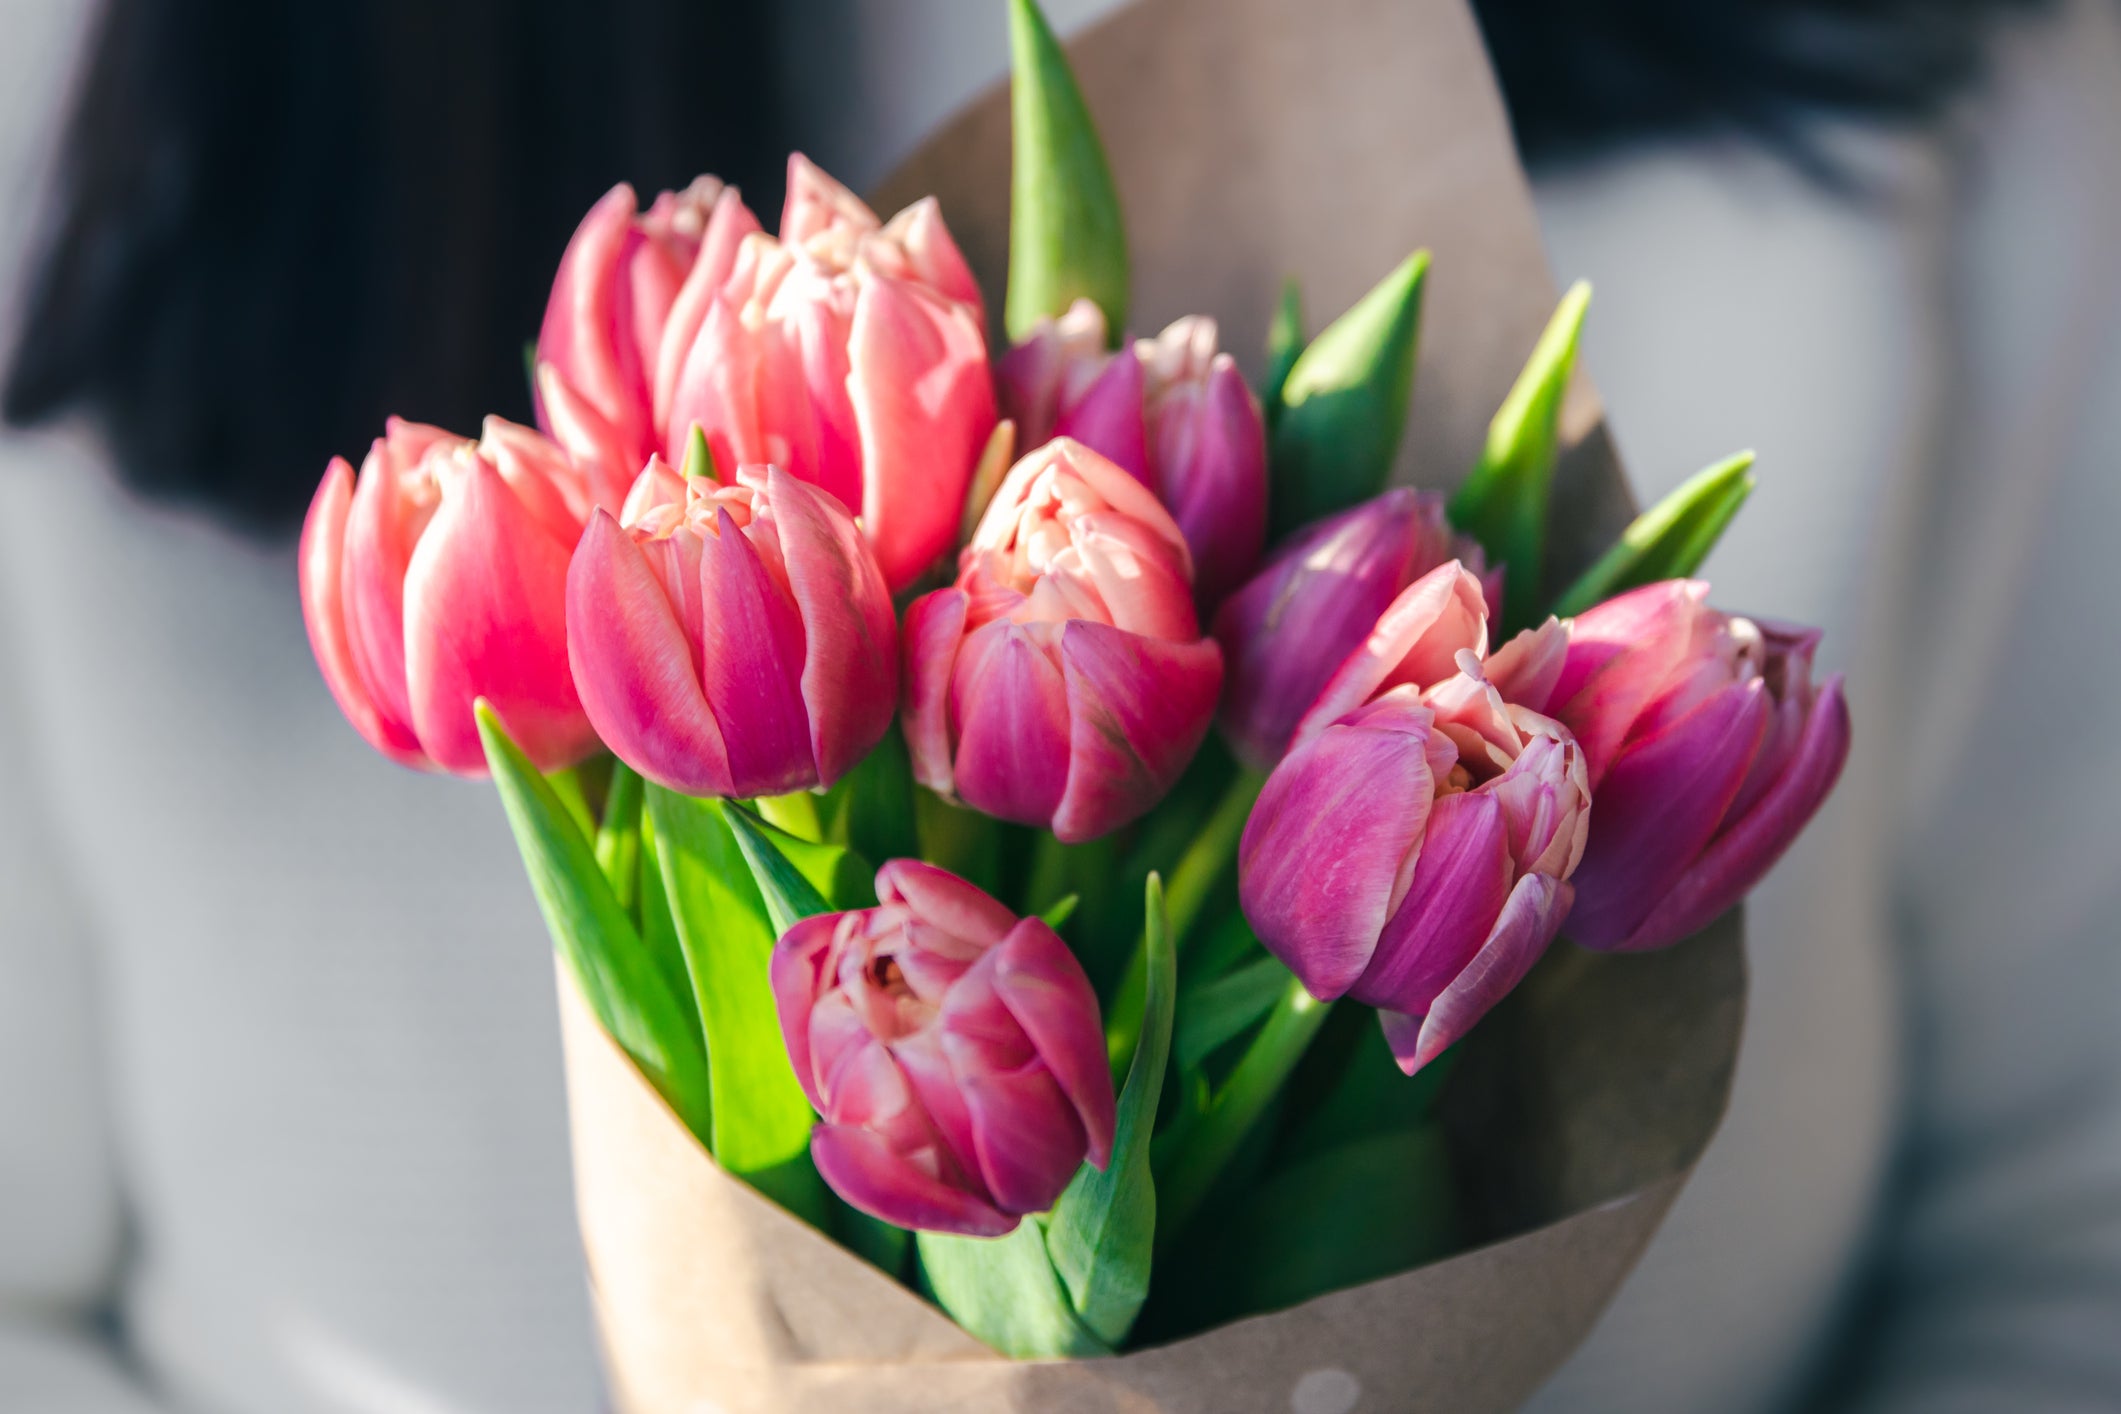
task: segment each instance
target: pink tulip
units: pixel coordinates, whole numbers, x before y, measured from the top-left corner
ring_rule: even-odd
[[[1445,520],[1442,497],[1397,488],[1308,528],[1279,548],[1264,568],[1225,603],[1213,626],[1228,666],[1229,688],[1222,707],[1221,728],[1238,757],[1257,770],[1270,768],[1286,750],[1298,722],[1337,669],[1406,586],[1456,558],[1481,573],[1483,562],[1479,545],[1453,534]],[[1490,600],[1499,599],[1499,571],[1482,582]]]
[[[1551,942],[1571,904],[1570,877],[1585,849],[1590,791],[1581,752],[1564,727],[1525,708],[1508,705],[1482,675],[1478,654],[1485,635],[1477,580],[1454,564],[1417,581],[1381,630],[1390,671],[1376,677],[1375,694],[1329,710],[1322,700],[1266,783],[1239,845],[1240,903],[1258,936],[1320,1000],[1348,996],[1382,1010],[1385,1033],[1403,1069],[1411,1075],[1458,1039],[1525,976]]]
[[[567,669],[564,603],[567,566],[591,503],[587,478],[559,447],[532,430],[490,417],[477,444],[428,426],[391,419],[356,477],[344,458],[333,459],[308,512],[299,551],[301,597],[310,640],[325,680],[349,721],[371,745],[402,764],[470,776],[485,775],[485,757],[473,713],[475,698],[488,698],[518,744],[545,771],[575,764],[597,744]]]
[[[1846,762],[1851,725],[1839,674],[1814,690],[1811,662],[1820,634],[1720,613],[1706,605],[1706,583],[1668,580],[1623,594],[1561,625],[1521,637],[1490,661],[1490,674],[1510,699],[1550,713],[1573,729],[1583,746],[1598,807],[1567,928],[1572,939],[1590,948],[1629,951],[1665,946],[1706,926],[1758,882],[1822,804]]]
[[[1010,470],[961,558],[957,583],[919,599],[906,614],[906,731],[918,781],[998,818],[1049,828],[1065,843],[1094,839],[1140,816],[1171,787],[1205,735],[1221,679],[1221,653],[1198,633],[1190,586],[1190,561],[1179,530],[1149,491],[1106,458],[1062,438],[1033,452]]]
[[[1107,354],[1103,314],[1095,304],[1080,299],[1058,321],[1046,320],[998,362],[997,371],[1004,413],[1017,420],[1024,445],[1036,446],[1056,435],[1071,437],[1114,461],[1153,489],[1179,525],[1196,565],[1196,600],[1210,610],[1256,565],[1265,537],[1267,481],[1264,427],[1257,402],[1229,355],[1218,352],[1216,322],[1198,315],[1179,319],[1154,338]]]
[[[653,781],[696,796],[749,797],[830,785],[863,757],[889,729],[897,689],[895,625],[883,577],[854,523],[836,501],[777,468],[741,468],[734,484],[679,476],[655,457],[628,498],[622,523],[600,509],[593,515],[567,577],[566,616],[573,675],[590,720],[617,755]]]
[[[622,183],[591,209],[567,247],[550,296],[537,347],[539,401],[543,420],[556,437],[597,474],[598,503],[615,510],[647,457],[668,444],[658,412],[658,380],[664,377],[665,345],[680,330],[697,327],[699,310],[728,277],[743,239],[761,228],[736,191],[712,176],[701,176],[682,192],[662,192],[646,212],[639,212],[633,188]]]
[[[914,860],[893,860],[877,871],[875,908],[803,919],[786,933],[774,951],[770,972],[784,1038],[796,1075],[823,1121],[813,1132],[811,1151],[821,1175],[852,1206],[900,1227],[992,1237],[1013,1230],[1022,1215],[1049,1209],[1085,1161],[1102,1170],[1109,1160],[1115,1122],[1115,1104],[1097,1001],[1080,964],[1055,932],[1038,918],[1018,919],[988,894],[944,870]]]
[[[704,257],[673,306],[660,348],[654,406],[664,454],[677,461],[694,424],[704,431],[719,467],[771,462],[832,493],[860,522],[894,592],[911,584],[953,546],[972,475],[996,419],[979,292],[931,198],[882,223],[860,200],[799,155],[791,158],[788,196],[779,239],[754,232],[741,241],[728,268],[703,275]]]

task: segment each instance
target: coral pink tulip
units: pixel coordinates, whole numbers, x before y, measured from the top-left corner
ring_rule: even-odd
[[[1561,625],[1520,637],[1491,660],[1490,673],[1509,698],[1549,713],[1570,727],[1583,745],[1598,806],[1566,930],[1581,945],[1608,950],[1640,950],[1668,945],[1705,926],[1757,883],[1823,803],[1845,763],[1852,729],[1838,674],[1814,690],[1811,665],[1819,633],[1750,620],[1708,608],[1706,583],[1668,580],[1625,593]]]
[[[1339,666],[1359,646],[1397,596],[1411,583],[1456,558],[1479,573],[1484,565],[1478,545],[1451,532],[1440,497],[1399,487],[1303,530],[1275,552],[1265,567],[1224,604],[1213,628],[1225,655],[1229,684],[1221,712],[1221,727],[1237,756],[1258,770],[1270,768],[1287,748],[1297,724]],[[1493,600],[1499,588],[1499,574],[1484,580],[1483,591]]]
[[[1267,782],[1239,844],[1241,905],[1259,938],[1322,1000],[1346,995],[1378,1008],[1395,1055],[1410,1074],[1446,1049],[1522,979],[1553,939],[1573,901],[1569,880],[1584,853],[1591,791],[1581,751],[1564,727],[1521,706],[1508,705],[1482,674],[1478,655],[1485,632],[1477,581],[1453,564],[1416,582],[1372,642],[1386,672],[1348,671],[1336,681],[1350,691],[1363,679],[1375,694],[1314,711]]]
[[[1047,320],[996,364],[1004,413],[1016,419],[1024,445],[1035,446],[1056,435],[1070,437],[1103,454],[1152,488],[1178,524],[1194,559],[1197,601],[1209,611],[1255,567],[1265,538],[1267,478],[1264,426],[1258,404],[1229,355],[1218,352],[1215,321],[1197,316],[1178,319],[1154,339],[1106,353],[1104,315],[1094,303],[1080,299],[1058,320]]]
[[[654,406],[665,455],[677,460],[693,425],[704,431],[719,467],[771,462],[830,492],[859,520],[894,591],[905,588],[953,547],[974,469],[997,418],[979,293],[931,198],[883,223],[857,198],[799,155],[792,159],[780,238],[751,233],[708,289],[699,267],[672,309],[661,345]]]
[[[682,192],[661,192],[646,212],[639,211],[633,188],[622,183],[593,206],[570,242],[552,289],[537,346],[539,401],[544,422],[557,438],[597,473],[599,502],[613,511],[650,454],[667,446],[663,422],[657,415],[658,384],[682,349],[666,358],[664,344],[685,342],[682,331],[697,327],[699,310],[727,280],[743,239],[761,228],[736,191],[711,176],[701,176]]]
[[[1026,456],[1010,471],[963,553],[955,586],[923,596],[906,617],[906,731],[918,780],[994,817],[1050,828],[1065,842],[1093,839],[1137,818],[1167,791],[1191,758],[1209,725],[1221,679],[1221,653],[1198,633],[1189,580],[1190,560],[1177,527],[1148,490],[1105,457],[1062,438]]]
[[[772,957],[771,976],[784,1038],[797,1077],[823,1121],[812,1133],[812,1156],[826,1181],[856,1208],[901,1227],[993,1237],[1015,1229],[1021,1216],[1050,1208],[1086,1159],[1101,1170],[1109,1160],[1115,1122],[1115,1103],[1097,1001],[1083,970],[1065,943],[1039,918],[1019,919],[980,889],[930,864],[895,859],[878,870],[876,908],[803,919],[782,938]]]
[[[591,519],[567,579],[566,616],[574,678],[591,721],[616,754],[651,780],[689,794],[744,798],[830,785],[866,754],[888,731],[897,690],[896,636],[890,600],[879,568],[851,519],[834,499],[777,468],[742,468],[732,484],[679,476],[656,457],[629,496],[622,523],[600,509]]]
[[[355,476],[345,459],[333,459],[307,515],[299,552],[301,600],[312,646],[328,686],[351,723],[376,749],[407,765],[478,777],[487,767],[472,708],[476,698],[487,697],[521,747],[542,770],[560,769],[587,756],[597,744],[568,673],[564,605],[567,566],[591,504],[587,478],[559,447],[531,429],[489,418],[478,443],[393,418]]]

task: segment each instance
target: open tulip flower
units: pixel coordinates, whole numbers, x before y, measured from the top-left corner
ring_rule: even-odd
[[[1209,726],[1221,680],[1221,652],[1200,635],[1192,601],[1189,554],[1176,525],[1147,489],[1102,455],[1063,437],[1035,451],[1011,469],[962,555],[956,584],[915,601],[906,617],[906,731],[918,781],[995,817],[1051,829],[1063,843],[1094,839],[1135,819],[1161,798],[1190,760]]]
[[[529,757],[546,771],[573,765],[597,745],[568,671],[564,603],[568,561],[592,503],[589,479],[562,449],[534,430],[490,417],[477,443],[433,427],[392,419],[372,447],[357,478],[344,458],[333,459],[310,507],[301,537],[299,578],[305,622],[321,671],[344,714],[371,746],[403,764],[475,777],[486,774],[486,760],[473,713],[475,699],[486,697]]]
[[[1478,580],[1454,562],[1412,585],[1306,719],[1290,752],[1270,776],[1239,844],[1240,901],[1257,935],[1320,1000],[1348,996],[1379,1009],[1394,1053],[1409,1074],[1441,1053],[1522,979],[1555,936],[1573,900],[1569,880],[1584,851],[1591,793],[1581,751],[1564,726],[1505,700],[1480,672],[1486,625]]]
[[[682,478],[656,457],[637,482],[619,521],[600,508],[590,521],[567,577],[566,618],[574,675],[590,719],[614,753],[649,779],[695,796],[748,797],[831,785],[875,745],[889,728],[897,690],[896,629],[882,573],[849,516],[832,497],[777,468],[741,468],[730,485],[705,477]]]
[[[784,1039],[800,1084],[823,1120],[812,1133],[811,1151],[821,1176],[856,1208],[901,1227],[995,1237],[1015,1229],[1022,1215],[1049,1209],[1086,1159],[1100,1170],[1108,1163],[1115,1126],[1115,1102],[1096,996],[1074,953],[1045,922],[1016,916],[980,889],[932,864],[894,859],[877,871],[875,908],[803,918],[780,939],[769,969]]]
[[[648,456],[667,447],[659,405],[666,408],[688,330],[696,330],[706,307],[727,281],[743,238],[762,229],[735,189],[704,175],[681,192],[663,191],[643,213],[629,184],[616,186],[592,208],[570,242],[552,288],[537,347],[537,379],[542,417],[557,437],[598,473],[599,502],[614,511]]]
[[[1107,354],[1104,315],[1093,302],[1079,299],[1060,319],[1044,321],[996,364],[1004,412],[1015,420],[1027,446],[1066,435],[1103,454],[1153,489],[1181,529],[1195,562],[1196,598],[1207,612],[1252,571],[1265,537],[1268,489],[1264,424],[1257,402],[1229,354],[1218,352],[1216,322],[1192,315],[1173,322],[1155,339],[1140,340]]]
[[[1480,546],[1453,533],[1445,521],[1443,497],[1397,487],[1304,530],[1276,551],[1264,568],[1225,603],[1214,621],[1214,633],[1224,652],[1229,682],[1219,721],[1235,754],[1255,769],[1269,769],[1285,753],[1298,722],[1338,667],[1364,640],[1393,601],[1410,584],[1456,558],[1478,574],[1485,568]],[[1493,601],[1500,574],[1484,579],[1482,592]]]
[[[1814,689],[1811,664],[1819,633],[1725,614],[1706,605],[1707,584],[1677,579],[1644,586],[1591,609],[1567,624],[1523,635],[1491,660],[1490,672],[1509,698],[1548,712],[1573,729],[1583,746],[1598,806],[1567,928],[1572,940],[1600,950],[1640,950],[1668,945],[1703,927],[1745,894],[1775,862],[1822,804],[1846,762],[1851,723],[1838,674]]]

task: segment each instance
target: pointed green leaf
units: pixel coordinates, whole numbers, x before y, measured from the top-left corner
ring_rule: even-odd
[[[1648,583],[1694,575],[1754,489],[1754,454],[1747,450],[1694,475],[1629,525],[1615,544],[1561,595],[1552,612],[1568,618],[1624,591]]]
[[[1371,497],[1385,486],[1404,433],[1416,369],[1422,297],[1431,256],[1418,250],[1323,331],[1294,360],[1280,389],[1282,409],[1270,435],[1271,523],[1276,536]]]
[[[773,826],[738,804],[724,803],[724,811],[777,929],[782,932],[803,917],[873,905],[874,869],[845,846],[805,841]]]
[[[705,1037],[693,988],[690,970],[676,927],[656,852],[652,825],[648,818],[644,799],[636,810],[640,822],[636,908],[642,940],[673,995],[681,998],[689,1031],[703,1058],[706,1054]],[[711,1130],[704,1123],[696,1132],[704,1145],[711,1143]]]
[[[1531,623],[1542,600],[1540,585],[1551,482],[1559,451],[1560,420],[1591,294],[1589,283],[1580,281],[1565,294],[1513,387],[1491,423],[1482,457],[1449,503],[1449,517],[1456,527],[1481,543],[1491,562],[1507,565],[1502,630],[1507,633]]]
[[[1263,1019],[1279,1001],[1287,980],[1287,968],[1270,956],[1254,962],[1229,975],[1206,983],[1185,993],[1176,1044],[1180,1068],[1189,1072],[1197,1070],[1207,1056]]]
[[[916,1235],[923,1277],[936,1302],[966,1330],[1002,1354],[1015,1359],[1081,1358],[1112,1353],[1078,1318],[1048,1256],[1042,1220],[1033,1215],[1002,1237],[989,1239],[925,1232]]]
[[[1267,367],[1260,394],[1269,431],[1278,423],[1283,407],[1282,394],[1290,373],[1304,346],[1300,285],[1293,276],[1284,281],[1282,293],[1268,330],[1266,347]]]
[[[816,1226],[825,1227],[831,1212],[826,1190],[810,1160],[808,1144],[814,1116],[787,1057],[767,970],[778,934],[722,801],[694,799],[650,783],[645,794],[658,860],[703,1023],[712,1081],[712,1151],[719,1164]]]
[[[474,710],[489,766],[554,944],[596,1018],[677,1113],[697,1133],[707,1130],[711,1108],[708,1056],[701,1051],[689,1016],[691,999],[673,991],[611,889],[572,813],[510,738],[493,710],[481,699]]]
[[[1144,907],[1149,944],[1146,1019],[1117,1107],[1117,1120],[1110,1161],[1102,1173],[1085,1164],[1062,1195],[1047,1223],[1047,1250],[1083,1324],[1104,1343],[1117,1348],[1129,1333],[1148,1291],[1156,1228],[1156,1191],[1151,1171],[1151,1140],[1170,1050],[1176,995],[1176,957],[1166,919],[1160,878],[1150,875]]]
[[[622,762],[615,762],[606,794],[602,820],[595,835],[595,855],[621,907],[634,913],[639,886],[642,809],[642,778]]]
[[[1074,914],[1080,902],[1080,895],[1073,893],[1069,893],[1039,913],[1038,917],[1058,933]]]
[[[719,480],[720,476],[711,449],[700,424],[693,423],[686,442],[681,468],[681,475],[686,478],[706,478]]]
[[[1126,328],[1129,276],[1124,228],[1116,190],[1104,150],[1065,54],[1034,0],[1010,0],[1012,71],[1012,159],[1010,257],[1004,326],[1011,340],[1023,339],[1042,318],[1057,318],[1078,298],[1089,298],[1103,309],[1110,338],[1117,340]]]

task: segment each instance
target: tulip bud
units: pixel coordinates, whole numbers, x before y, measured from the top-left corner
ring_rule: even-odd
[[[889,727],[897,686],[895,629],[888,589],[857,528],[836,501],[777,468],[742,467],[734,484],[680,476],[655,457],[627,499],[623,523],[600,510],[593,516],[567,576],[566,625],[574,677],[590,720],[617,755],[649,779],[692,796],[751,797],[831,785],[873,748]]]
[[[1705,582],[1677,580],[1644,585],[1537,635],[1522,635],[1492,661],[1490,671],[1505,696],[1556,716],[1582,743],[1598,807],[1568,926],[1572,940],[1600,950],[1635,951],[1665,946],[1704,927],[1758,882],[1826,799],[1847,757],[1851,725],[1838,674],[1815,690],[1810,672],[1818,631],[1761,623],[1708,608]]]
[[[1152,489],[1179,525],[1194,560],[1198,603],[1213,607],[1253,568],[1264,540],[1267,490],[1265,434],[1258,404],[1229,355],[1218,353],[1215,321],[1195,315],[1174,321],[1158,338],[1106,353],[1104,316],[1093,303],[1080,299],[1059,321],[1044,320],[996,366],[1003,412],[1018,422],[1026,445],[1037,446],[1054,436],[1068,436],[1109,458]]]
[[[658,411],[658,376],[671,326],[697,328],[707,298],[726,280],[742,239],[760,227],[735,190],[711,176],[701,176],[682,192],[662,192],[646,212],[639,212],[632,187],[619,184],[593,207],[569,243],[552,289],[537,345],[538,389],[542,421],[596,476],[600,504],[613,509],[649,455],[666,446]]]
[[[861,201],[799,155],[792,158],[781,238],[749,234],[714,288],[693,305],[681,297],[660,351],[656,405],[664,455],[678,460],[693,425],[703,429],[717,466],[772,463],[829,492],[858,517],[894,592],[913,582],[953,545],[967,488],[996,418],[978,291],[931,198],[882,223]]]
[[[1571,903],[1570,877],[1584,850],[1590,794],[1581,752],[1563,727],[1524,708],[1504,705],[1470,647],[1461,647],[1449,676],[1427,689],[1404,682],[1303,735],[1270,776],[1244,832],[1239,849],[1240,902],[1259,939],[1321,1000],[1347,995],[1381,1010],[1385,1033],[1403,1070],[1411,1074],[1452,1044],[1524,977],[1554,937]]]
[[[1260,571],[1225,603],[1213,628],[1224,651],[1229,681],[1221,716],[1222,729],[1237,756],[1255,769],[1267,769],[1284,754],[1298,722],[1342,662],[1356,649],[1402,589],[1455,558],[1481,572],[1480,547],[1449,530],[1440,497],[1399,487],[1307,529],[1279,548]],[[1481,586],[1488,598],[1496,597],[1499,570]]]
[[[307,514],[299,550],[301,600],[312,647],[327,684],[352,725],[378,750],[403,764],[471,776],[485,775],[485,755],[473,714],[474,700],[487,697],[515,741],[541,770],[558,770],[587,756],[597,744],[567,671],[564,602],[567,564],[591,504],[587,478],[559,447],[533,430],[490,417],[477,444],[428,426],[391,419],[364,462],[358,480],[344,458],[333,459]]]
[[[823,1121],[813,1132],[811,1151],[820,1175],[854,1207],[899,1227],[991,1237],[1014,1230],[1021,1216],[1050,1209],[1085,1160],[1101,1170],[1109,1160],[1115,1125],[1115,1102],[1096,997],[1077,959],[1048,925],[1036,918],[1018,919],[992,897],[951,873],[917,860],[893,860],[877,871],[875,908],[803,918],[781,938],[769,968],[784,1040],[797,1078]]]
[[[1063,438],[1034,451],[1011,470],[961,557],[957,584],[918,599],[906,616],[906,732],[919,782],[992,816],[1051,829],[1065,843],[1093,839],[1137,818],[1171,787],[1204,736],[1221,680],[1221,656],[1214,643],[1200,638],[1192,601],[1189,557],[1177,527],[1148,491],[1112,462]]]

